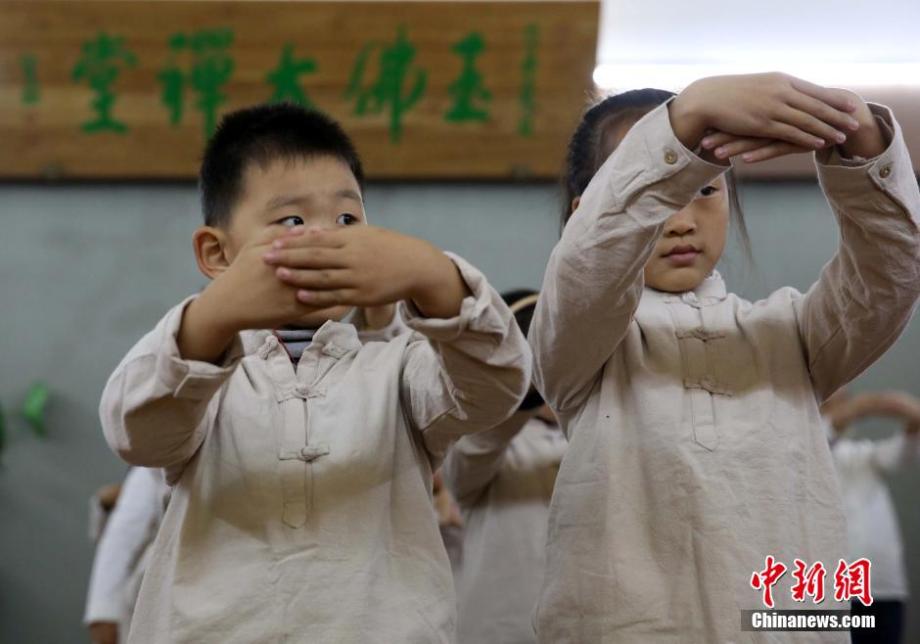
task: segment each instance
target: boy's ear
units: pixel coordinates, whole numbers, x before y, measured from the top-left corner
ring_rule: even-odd
[[[197,264],[201,273],[209,279],[214,279],[230,266],[230,259],[227,252],[227,234],[219,228],[207,226],[197,228],[193,235],[193,245]]]

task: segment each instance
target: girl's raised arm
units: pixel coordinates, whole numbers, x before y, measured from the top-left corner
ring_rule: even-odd
[[[554,411],[562,415],[582,402],[625,334],[643,291],[643,270],[668,218],[692,201],[699,190],[728,168],[704,161],[684,147],[672,129],[668,109],[669,103],[652,110],[634,126],[590,182],[551,256],[529,335],[535,362],[535,384]]]
[[[908,323],[920,296],[920,192],[899,126],[887,108],[872,105],[872,113],[885,133],[888,145],[881,154],[871,159],[845,159],[835,149],[818,155],[819,180],[838,221],[840,229],[840,246],[834,257],[823,269],[820,277],[804,297],[795,300],[800,336],[808,358],[809,368],[819,399],[823,399],[854,378],[888,349]]]

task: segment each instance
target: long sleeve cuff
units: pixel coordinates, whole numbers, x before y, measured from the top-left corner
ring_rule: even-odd
[[[463,299],[459,315],[446,319],[424,317],[411,301],[400,302],[400,313],[407,326],[434,341],[441,342],[452,342],[468,332],[493,334],[499,339],[504,336],[508,326],[494,305],[496,295],[481,272],[463,259],[453,253],[447,252],[448,257],[454,262],[471,293]]]
[[[90,597],[84,613],[83,621],[84,625],[88,626],[93,623],[104,622],[121,623],[125,616],[123,603],[120,598],[102,597]]]
[[[218,364],[201,361],[183,359],[180,354],[177,339],[183,315],[186,308],[196,297],[191,296],[169,312],[163,322],[163,340],[165,344],[157,360],[157,378],[175,397],[194,400],[203,400],[211,398],[237,366],[244,355],[243,345],[238,333]]]
[[[603,176],[607,199],[615,206],[604,210],[624,210],[625,205],[641,192],[651,188],[658,200],[671,207],[644,210],[628,209],[629,213],[641,212],[652,217],[653,221],[648,223],[658,224],[693,200],[700,189],[728,170],[730,166],[716,164],[705,160],[684,146],[675,134],[671,125],[668,101],[647,114],[631,128],[617,149],[602,166],[596,175]]]
[[[917,213],[911,211],[911,207],[917,203],[917,183],[900,126],[888,107],[870,103],[870,108],[879,124],[888,143],[887,149],[872,159],[842,157],[837,147],[815,152],[815,161],[821,186],[831,200],[856,203],[882,215],[908,216],[915,226],[919,225]]]

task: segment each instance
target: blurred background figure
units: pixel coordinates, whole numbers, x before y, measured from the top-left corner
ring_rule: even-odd
[[[851,560],[866,557],[871,563],[871,586],[874,603],[867,608],[855,599],[852,604],[852,614],[873,614],[876,619],[876,628],[852,631],[853,644],[899,644],[902,640],[908,591],[901,530],[885,477],[901,468],[916,466],[920,458],[920,400],[904,392],[883,392],[852,395],[844,388],[828,399],[821,408],[828,425],[833,459],[838,472],[847,521]],[[882,440],[846,438],[847,430],[857,421],[870,416],[890,417],[903,422],[903,430]]]
[[[146,567],[149,552],[160,525],[170,492],[161,470],[138,467],[133,467],[128,473],[116,496],[114,486],[103,488],[105,500],[112,502],[112,510],[101,532],[96,551],[88,589],[84,620],[93,644],[117,644],[127,641],[132,612]]]
[[[552,413],[536,391],[532,390],[513,417],[494,429],[463,437],[449,450],[441,470],[445,484],[457,500],[463,516],[463,561],[459,574],[455,574],[458,599],[458,641],[462,644],[519,644],[536,641],[531,619],[543,579],[545,544],[549,506],[555,480],[567,443]],[[516,290],[503,294],[522,330],[527,333],[537,298],[536,291]]]

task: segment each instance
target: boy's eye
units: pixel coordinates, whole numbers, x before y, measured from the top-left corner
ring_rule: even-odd
[[[346,226],[350,226],[359,223],[359,219],[355,216],[349,213],[345,213],[338,216],[336,223],[339,225]]]
[[[718,192],[718,188],[715,186],[706,186],[700,190],[701,196],[707,197]]]
[[[303,226],[305,222],[300,216],[288,216],[276,222],[278,224],[288,227]]]

